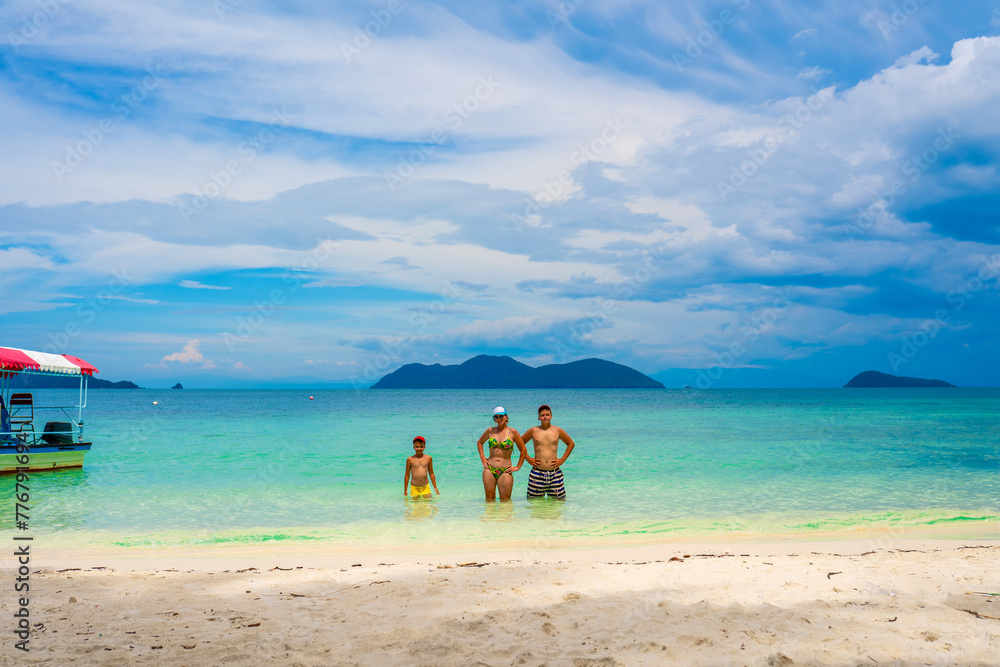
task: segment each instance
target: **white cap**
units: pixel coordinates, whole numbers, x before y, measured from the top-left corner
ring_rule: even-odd
[[[506,415],[506,411],[505,410],[502,406],[499,406],[494,409],[493,414],[494,417],[498,415]]]

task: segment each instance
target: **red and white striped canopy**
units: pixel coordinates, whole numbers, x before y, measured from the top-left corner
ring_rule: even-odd
[[[0,372],[14,373],[24,371],[31,371],[67,375],[92,375],[98,371],[94,366],[83,360],[69,355],[61,355],[14,348],[0,347]]]

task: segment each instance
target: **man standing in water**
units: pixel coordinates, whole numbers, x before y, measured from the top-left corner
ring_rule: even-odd
[[[543,405],[538,408],[538,418],[541,424],[527,430],[521,437],[526,446],[529,441],[534,441],[534,458],[526,457],[532,468],[529,474],[527,495],[528,499],[548,497],[564,500],[566,496],[563,473],[560,468],[575,447],[574,441],[562,428],[551,424],[552,412],[548,405]],[[564,442],[566,446],[562,458],[557,457],[559,440]]]

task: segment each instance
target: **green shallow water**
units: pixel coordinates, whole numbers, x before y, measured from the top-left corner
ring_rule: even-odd
[[[313,391],[279,390],[91,391],[85,434],[95,443],[83,469],[31,475],[31,531],[35,539],[70,548],[78,544],[119,549],[289,543],[342,545],[531,544],[536,548],[561,545],[689,539],[842,533],[935,531],[968,537],[1000,539],[1000,390],[729,390],[695,391],[612,390],[484,391],[457,390]],[[554,421],[574,436],[578,446],[564,468],[569,501],[528,503],[524,498],[527,468],[516,474],[513,504],[484,504],[475,441],[489,422],[493,406],[503,404],[519,431],[537,423],[534,412],[541,401],[555,407]],[[425,436],[442,493],[429,502],[402,498],[403,467],[414,435]],[[59,401],[70,392],[36,391],[36,403]],[[13,477],[0,478],[1,497],[13,499]],[[14,521],[12,501],[3,504],[6,534]]]

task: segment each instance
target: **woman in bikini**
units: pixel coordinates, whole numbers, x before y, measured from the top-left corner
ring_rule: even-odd
[[[477,445],[483,468],[482,478],[487,501],[493,501],[499,489],[500,501],[510,501],[513,485],[513,473],[520,469],[527,455],[525,446],[519,433],[508,425],[508,417],[503,407],[497,407],[494,411],[493,417],[495,425],[487,429],[478,440]],[[512,455],[515,444],[520,452],[520,458],[516,467],[512,466]],[[489,445],[489,459],[484,454],[484,443]]]

